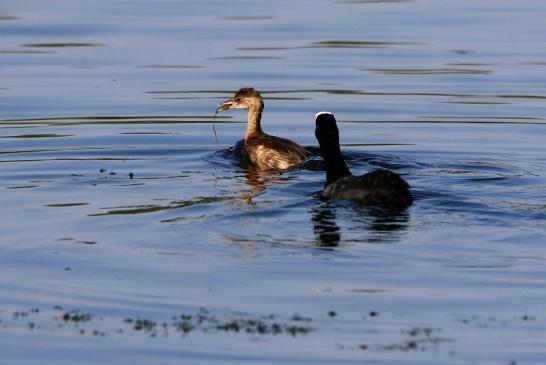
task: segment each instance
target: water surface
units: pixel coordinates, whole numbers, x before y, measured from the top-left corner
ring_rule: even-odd
[[[351,363],[406,364],[542,364],[546,358],[545,264],[546,219],[546,103],[545,5],[535,1],[310,1],[286,2],[213,1],[105,2],[57,1],[47,4],[6,0],[0,6],[0,200],[1,204],[0,347],[3,359],[10,364],[188,363],[207,364],[328,364]],[[409,210],[395,214],[339,201],[323,201],[318,196],[325,178],[318,155],[301,167],[283,174],[259,175],[234,164],[231,148],[244,134],[244,112],[225,112],[216,119],[216,139],[212,127],[215,107],[240,87],[252,85],[265,97],[264,130],[315,148],[313,115],[328,109],[338,118],[343,151],[355,175],[383,166],[399,173],[411,184],[416,201]]]

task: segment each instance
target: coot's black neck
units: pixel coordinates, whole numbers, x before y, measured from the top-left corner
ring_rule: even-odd
[[[338,140],[331,140],[327,141],[323,141],[320,144],[320,149],[325,163],[326,175],[326,185],[327,185],[343,177],[351,175],[351,173],[348,168],[342,156]]]

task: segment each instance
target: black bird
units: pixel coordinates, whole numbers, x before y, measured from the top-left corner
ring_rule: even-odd
[[[244,109],[248,110],[247,119],[247,127],[244,139],[242,142],[243,153],[246,160],[259,170],[280,171],[289,169],[297,165],[303,161],[307,155],[307,151],[300,145],[290,140],[266,134],[262,131],[260,123],[264,105],[263,100],[259,92],[252,88],[247,87],[241,89],[230,99],[220,104],[217,110],[219,112],[231,109]]]
[[[404,208],[410,206],[413,200],[408,183],[397,174],[389,170],[379,169],[357,177],[351,174],[342,156],[339,143],[339,133],[334,115],[329,112],[320,112],[315,117],[316,124],[315,135],[319,143],[321,153],[325,162],[326,176],[326,184],[324,189],[321,193],[323,197],[356,200],[365,205],[379,206],[389,208]]]

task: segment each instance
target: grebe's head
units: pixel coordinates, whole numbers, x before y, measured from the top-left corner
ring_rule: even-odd
[[[217,112],[220,112],[231,109],[244,109],[263,108],[263,101],[260,93],[253,88],[249,87],[245,87],[240,89],[232,98],[226,101],[221,103],[218,107]]]
[[[316,124],[315,135],[321,147],[328,145],[335,144],[339,144],[339,133],[334,115],[332,113],[325,111],[315,114],[315,120]]]

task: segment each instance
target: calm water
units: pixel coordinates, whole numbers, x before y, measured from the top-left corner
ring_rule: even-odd
[[[0,351],[4,364],[367,364],[544,364],[546,360],[546,75],[546,3],[532,0],[466,1],[164,1],[3,1],[0,8]],[[238,111],[225,112],[216,121],[217,141],[212,128],[215,107],[242,86],[254,86],[265,96],[264,130],[315,147],[313,114],[328,109],[338,117],[343,150],[354,173],[363,173],[379,166],[399,172],[411,183],[416,201],[405,213],[390,215],[345,202],[322,201],[316,196],[325,181],[319,158],[282,175],[257,176],[234,165],[230,148],[244,134],[245,113]]]

